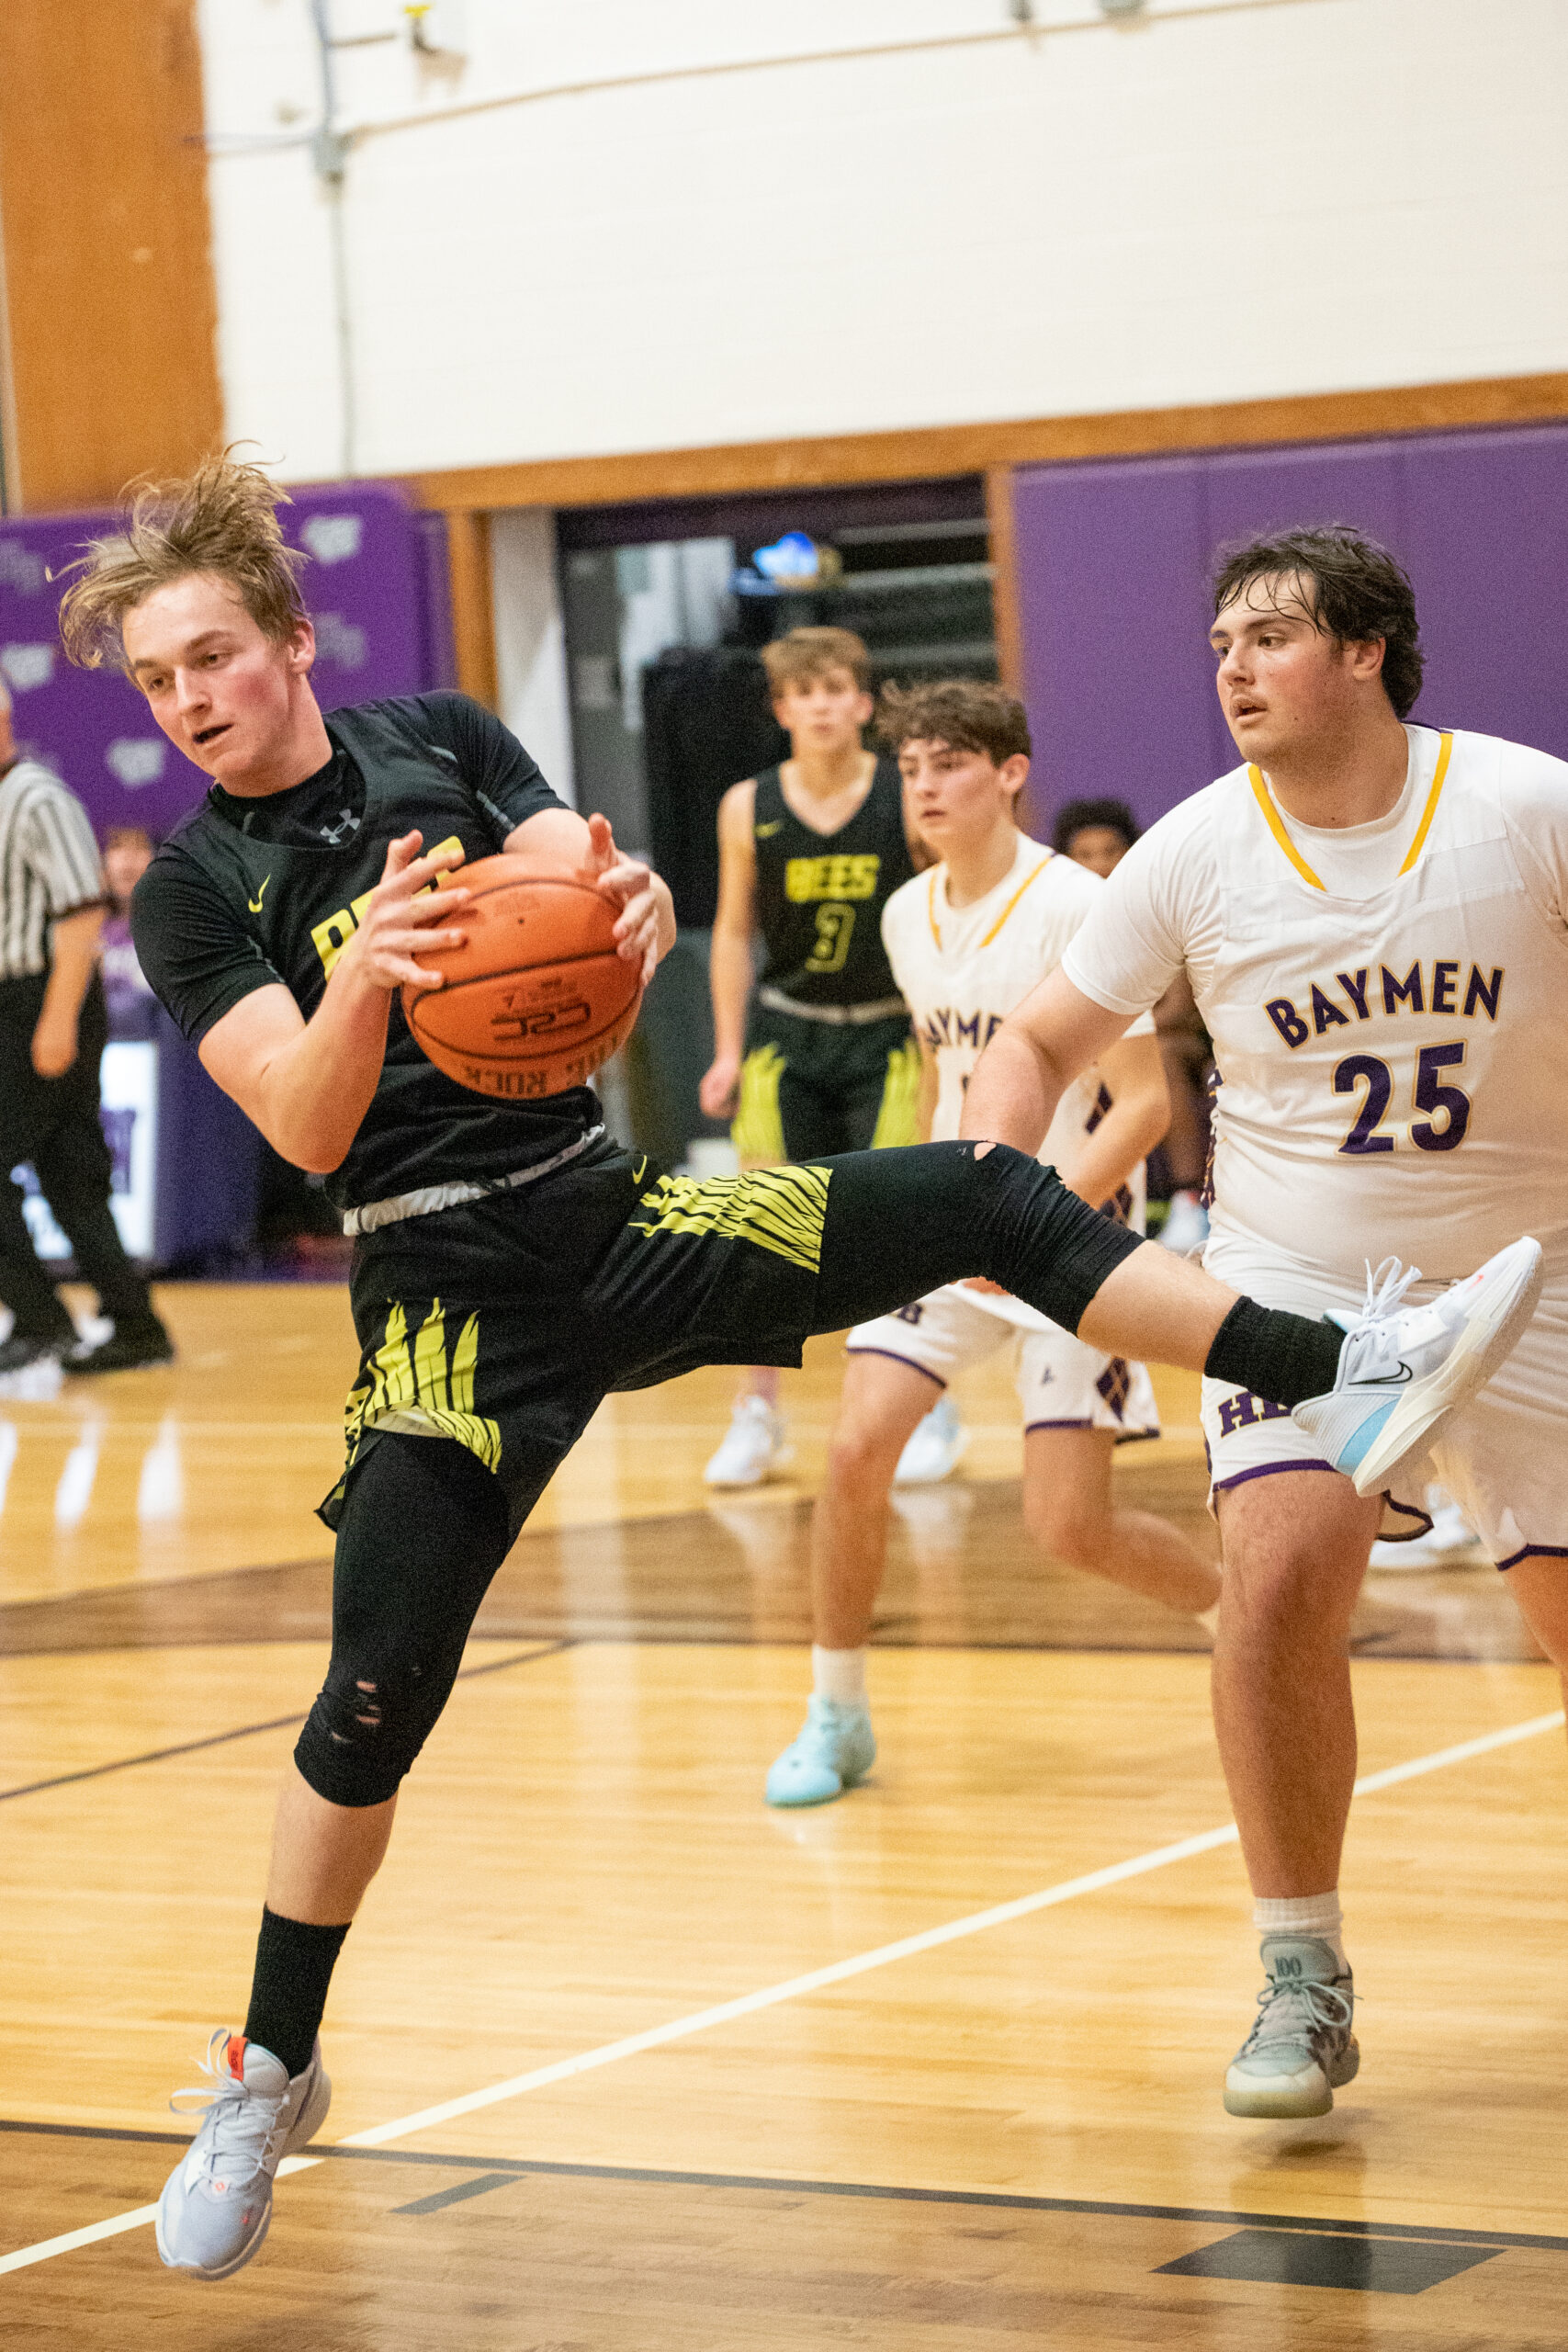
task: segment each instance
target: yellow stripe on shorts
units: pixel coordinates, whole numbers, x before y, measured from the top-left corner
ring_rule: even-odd
[[[652,1213],[646,1221],[635,1216],[628,1221],[634,1229],[649,1236],[661,1232],[708,1234],[745,1240],[814,1274],[818,1273],[830,1170],[816,1165],[757,1170],[736,1176],[705,1180],[662,1175],[651,1191],[642,1195],[640,1205]]]
[[[912,1036],[889,1051],[884,1089],[871,1146],[873,1149],[910,1145],[919,1141],[918,1123],[921,1069],[919,1046]]]
[[[368,1381],[356,1384],[345,1404],[345,1435],[351,1466],[367,1431],[393,1419],[398,1427],[455,1439],[493,1473],[500,1467],[502,1447],[500,1425],[474,1411],[474,1380],[479,1341],[478,1313],[468,1315],[448,1362],[444,1308],[435,1299],[416,1336],[411,1356],[406,1311],[400,1301],[389,1304],[383,1343],[370,1362]]]
[[[731,1127],[731,1139],[742,1161],[763,1162],[782,1161],[787,1158],[780,1102],[780,1088],[787,1061],[779,1045],[769,1041],[745,1056],[741,1068],[737,1114]]]

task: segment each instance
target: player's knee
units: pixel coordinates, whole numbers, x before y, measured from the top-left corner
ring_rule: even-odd
[[[828,1451],[828,1478],[832,1486],[860,1489],[880,1476],[890,1482],[904,1440],[897,1426],[890,1430],[885,1423],[868,1417],[842,1418],[832,1431]]]
[[[436,1693],[426,1670],[417,1667],[378,1679],[333,1664],[296,1744],[295,1761],[307,1783],[328,1802],[351,1808],[377,1805],[392,1798],[417,1757],[437,1715],[446,1692]]]
[[[1267,1544],[1225,1553],[1227,1606],[1235,1621],[1261,1639],[1337,1639],[1347,1625],[1357,1597],[1364,1564],[1356,1551],[1342,1549],[1307,1528],[1298,1532],[1277,1532]]]
[[[1023,1513],[1027,1532],[1040,1550],[1068,1565],[1080,1567],[1094,1567],[1103,1555],[1110,1536],[1107,1514],[1058,1498],[1026,1495]]]

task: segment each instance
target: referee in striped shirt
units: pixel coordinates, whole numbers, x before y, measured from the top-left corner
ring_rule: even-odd
[[[51,1358],[79,1373],[130,1369],[170,1360],[173,1346],[153,1311],[146,1280],[125,1254],[110,1208],[112,1161],[99,1122],[99,1066],[107,1032],[107,1010],[96,958],[105,890],[96,844],[84,808],[51,771],[16,750],[9,695],[0,682],[0,1301],[13,1312],[13,1329],[0,1347],[0,1374]],[[55,1220],[71,1243],[79,1276],[96,1289],[101,1314],[114,1321],[113,1335],[94,1345],[79,1340],[73,1323],[32,1246],[12,1168],[30,1161]]]

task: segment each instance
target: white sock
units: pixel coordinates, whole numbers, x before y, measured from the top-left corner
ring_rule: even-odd
[[[833,1649],[813,1645],[812,1653],[814,1694],[843,1705],[866,1705],[868,1698],[866,1677],[867,1648]]]
[[[1264,1935],[1286,1935],[1316,1938],[1331,1946],[1341,1972],[1348,1968],[1342,1940],[1343,1914],[1337,1890],[1303,1898],[1254,1898],[1253,1925]]]

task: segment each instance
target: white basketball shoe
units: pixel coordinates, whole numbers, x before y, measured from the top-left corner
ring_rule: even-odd
[[[736,1401],[728,1431],[704,1468],[705,1484],[718,1488],[741,1488],[760,1485],[776,1472],[787,1466],[795,1459],[783,1414],[758,1394],[746,1394]]]
[[[175,2101],[197,2099],[207,2112],[191,2146],[164,2185],[155,2221],[156,2247],[165,2266],[205,2281],[230,2278],[259,2251],[270,2223],[275,2177],[282,2158],[306,2145],[326,2118],[333,2086],[322,2067],[318,2041],[306,2072],[290,2080],[280,2060],[260,2046],[220,2028],[212,2036],[203,2071],[216,2086],[210,2094],[199,2087],[175,2094]]]
[[[1347,1330],[1334,1389],[1298,1405],[1292,1418],[1322,1445],[1331,1465],[1351,1476],[1359,1495],[1382,1493],[1404,1460],[1425,1451],[1444,1421],[1479,1390],[1506,1360],[1534,1314],[1543,1283],[1540,1243],[1526,1238],[1510,1244],[1429,1304],[1406,1307],[1402,1301],[1420,1272],[1391,1258],[1368,1274],[1366,1301],[1359,1315],[1336,1314],[1330,1318]]]

